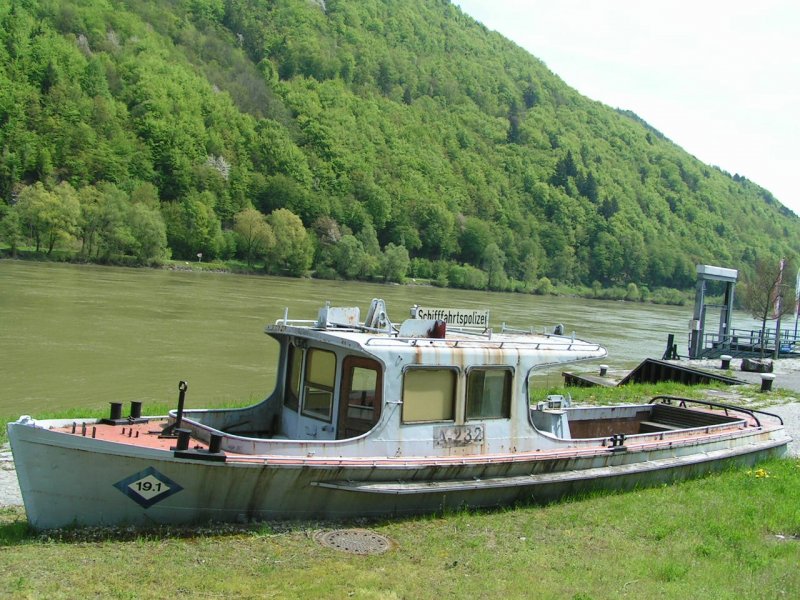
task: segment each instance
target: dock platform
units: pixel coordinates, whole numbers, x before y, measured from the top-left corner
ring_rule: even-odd
[[[664,381],[672,381],[689,385],[706,385],[712,382],[718,382],[730,385],[739,385],[747,383],[746,381],[718,373],[714,373],[661,360],[647,358],[625,376],[619,379],[585,373],[562,372],[566,386],[585,387],[599,386],[606,387],[615,387],[624,385],[628,383],[656,383]]]

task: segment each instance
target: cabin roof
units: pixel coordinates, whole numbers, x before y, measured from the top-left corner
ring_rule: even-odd
[[[522,332],[488,332],[482,333],[448,328],[444,337],[430,337],[424,336],[402,337],[395,331],[365,331],[361,328],[333,327],[316,327],[312,322],[300,323],[280,321],[266,327],[266,333],[275,337],[296,337],[347,348],[375,355],[390,353],[424,353],[428,350],[438,353],[472,353],[504,355],[510,353],[522,356],[541,356],[543,360],[534,362],[564,362],[583,359],[600,358],[606,355],[606,351],[601,345],[569,336]]]
[[[350,349],[384,359],[391,359],[391,356],[415,355],[415,364],[445,365],[448,359],[464,364],[506,365],[517,363],[530,365],[553,364],[604,357],[607,351],[600,345],[562,334],[563,326],[559,325],[554,333],[536,333],[532,331],[509,329],[504,325],[498,333],[489,328],[489,311],[412,307],[411,316],[398,326],[390,322],[383,299],[373,299],[365,318],[361,320],[359,307],[332,307],[328,302],[320,311],[316,321],[289,319],[287,308],[283,318],[266,327],[266,333],[276,338],[293,337]]]

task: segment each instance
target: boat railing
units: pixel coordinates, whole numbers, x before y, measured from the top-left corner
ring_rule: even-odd
[[[465,335],[482,336],[488,339],[491,339],[493,332],[491,328],[487,327],[451,326],[453,325],[447,325],[447,331]]]
[[[368,338],[362,343],[366,346],[380,346],[407,345],[416,346],[423,343],[429,344],[434,343],[453,348],[477,348],[484,347],[488,344],[497,349],[522,348],[535,350],[546,349],[572,350],[577,349],[592,351],[600,349],[602,345],[589,343],[575,338],[574,332],[571,336],[546,333],[537,333],[533,329],[527,330],[508,328],[504,323],[500,333],[518,336],[538,336],[537,340],[513,339],[496,339],[491,328],[459,327],[447,327],[447,333],[469,336],[475,339],[456,339],[445,337],[400,337],[397,331],[390,332],[361,325],[329,323],[323,328],[319,328],[319,322],[314,320],[289,319],[286,314],[284,317],[275,321],[275,326],[298,327],[313,329],[335,329],[341,331],[355,331],[365,333],[374,333],[383,335]]]
[[[289,319],[285,317],[276,320],[274,324],[283,326],[292,327],[312,327],[318,322],[315,320]]]
[[[686,402],[698,404],[724,410],[726,416],[730,416],[728,411],[743,413],[751,417],[759,428],[762,426],[760,420],[756,417],[755,413],[774,418],[778,420],[783,427],[784,423],[783,418],[776,414],[761,410],[744,408],[726,404],[704,400],[692,399],[667,395],[661,395],[651,399],[649,403],[653,404],[659,401],[663,404],[667,404],[671,405],[674,401],[678,402],[679,407],[686,408]]]
[[[382,333],[392,335],[392,334],[382,329],[373,328],[358,324],[359,325],[330,322],[327,322],[324,326],[320,326],[319,321],[315,320],[285,319],[278,319],[275,323],[276,326],[295,327],[323,331],[327,330],[346,331],[373,333]]]
[[[538,335],[546,337],[552,337],[563,338],[567,337],[573,340],[575,339],[575,332],[572,332],[571,336],[566,336],[562,333],[553,332],[547,333],[546,328],[542,328],[542,331],[536,331],[534,327],[523,329],[510,327],[503,323],[502,322],[500,333],[507,333],[525,335]]]
[[[480,348],[489,345],[493,348],[498,349],[524,348],[533,350],[548,349],[564,349],[568,351],[576,349],[591,351],[600,349],[602,345],[588,343],[583,341],[566,339],[560,342],[553,339],[539,340],[510,340],[488,339],[479,340],[417,337],[402,338],[398,337],[376,337],[367,339],[364,343],[365,346],[390,346],[400,344],[415,346],[425,343],[427,345],[435,344],[447,347],[458,348]]]

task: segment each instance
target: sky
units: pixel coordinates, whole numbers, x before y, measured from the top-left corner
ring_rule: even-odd
[[[779,201],[800,216],[800,3],[796,0],[453,0],[465,13],[519,45],[545,63],[548,68],[579,93],[612,107],[631,110],[700,161],[744,176],[771,192]]]

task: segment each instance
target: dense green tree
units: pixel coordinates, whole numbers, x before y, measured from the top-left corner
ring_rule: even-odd
[[[364,263],[367,256],[362,243],[354,236],[350,234],[345,234],[335,245],[333,251],[333,262],[336,272],[343,277],[347,279],[354,279],[361,275],[364,269]]]
[[[360,269],[347,265],[345,277],[370,278],[381,273],[381,246],[402,246],[410,254],[412,276],[472,288],[543,289],[541,281],[589,286],[594,280],[623,289],[630,282],[654,290],[653,297],[667,297],[660,289],[691,287],[697,261],[752,270],[757,254],[797,255],[800,220],[767,191],[745,178],[700,163],[630,111],[616,111],[579,95],[527,52],[473,21],[451,3],[434,0],[341,0],[325,2],[267,2],[251,0],[200,0],[124,3],[29,0],[0,3],[0,202],[13,209],[24,237],[44,251],[60,243],[69,249],[74,228],[68,221],[50,228],[19,204],[23,191],[39,183],[52,195],[64,181],[78,191],[81,214],[76,229],[85,258],[159,256],[159,203],[167,225],[169,251],[179,259],[228,255],[236,216],[251,205],[267,214],[288,208],[311,233],[316,273],[334,276],[333,249],[344,235],[353,235],[365,253]],[[323,218],[342,228],[335,241],[316,225]]]
[[[275,244],[267,254],[267,268],[270,272],[279,273],[285,273],[296,276],[304,275],[311,266],[314,251],[312,242],[299,217],[287,209],[282,208],[275,211],[267,217],[275,237]]]
[[[489,289],[496,290],[505,290],[508,283],[508,278],[505,269],[506,255],[495,242],[488,244],[484,253],[483,267],[487,275]]]
[[[8,207],[0,205],[0,240],[9,246],[11,256],[16,257],[19,246],[23,241],[22,228],[20,223],[19,212]]]
[[[97,239],[99,230],[103,227],[104,209],[106,197],[103,193],[94,186],[85,186],[78,191],[78,196],[80,207],[80,217],[78,223],[78,235],[81,241],[81,246],[80,253],[86,256],[90,257],[95,255]]]
[[[237,234],[238,245],[247,262],[248,266],[252,266],[254,260],[263,258],[269,253],[275,244],[275,236],[271,227],[262,213],[252,207],[235,214],[233,231]]]
[[[94,186],[87,186],[78,190],[81,212],[78,229],[81,242],[81,254],[87,257],[101,258],[107,261],[117,260],[123,257],[132,257],[141,265],[160,261],[167,256],[166,227],[160,211],[157,199],[152,196],[153,189],[148,186],[139,186],[132,195],[107,182]]]
[[[459,244],[461,251],[461,258],[466,262],[473,264],[479,264],[483,261],[485,252],[490,243],[494,243],[490,225],[484,220],[474,217],[467,217],[459,238]]]
[[[142,264],[158,262],[167,257],[167,241],[166,226],[160,211],[157,207],[149,206],[144,203],[134,203],[129,206],[128,221],[133,241],[128,250]]]
[[[100,192],[103,197],[99,213],[99,221],[97,249],[98,254],[107,260],[130,253],[136,242],[129,220],[131,209],[129,199],[126,193],[112,185],[105,185]]]
[[[210,192],[194,193],[189,194],[179,202],[168,202],[163,206],[162,211],[167,228],[167,239],[175,257],[185,259],[194,260],[199,258],[212,259],[218,256],[224,248],[224,241],[219,219],[213,209],[216,200]]]
[[[451,255],[455,248],[455,219],[452,213],[448,211],[446,207],[434,201],[422,203],[417,209],[417,224],[422,244],[421,250],[430,258],[442,258]]]
[[[281,174],[276,174],[267,180],[265,187],[259,195],[261,203],[260,208],[265,214],[284,207],[300,217],[305,223],[313,223],[315,219],[327,212],[321,202],[316,198],[302,185],[291,177]]]
[[[76,230],[80,214],[80,207],[75,190],[68,183],[64,182],[51,191],[47,189],[38,181],[35,185],[26,187],[19,193],[19,200],[16,206],[20,222],[29,232],[35,243],[35,248],[38,253],[44,245],[47,254],[51,253],[57,241],[71,239]]]
[[[408,251],[402,246],[396,245],[390,242],[385,248],[381,262],[381,267],[382,273],[386,281],[404,283],[407,274],[410,262]]]

